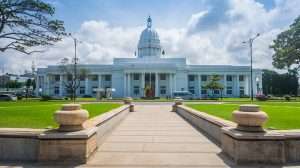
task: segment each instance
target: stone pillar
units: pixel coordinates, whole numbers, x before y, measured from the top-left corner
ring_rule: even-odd
[[[181,98],[178,98],[174,99],[174,105],[172,106],[172,110],[173,112],[177,112],[177,108],[178,106],[183,104],[183,99]]]
[[[159,97],[159,91],[158,82],[159,78],[158,80],[159,76],[157,72],[155,74],[155,97]]]
[[[89,95],[89,88],[88,90],[89,85],[89,81],[88,76],[86,76],[85,81],[85,95]]]

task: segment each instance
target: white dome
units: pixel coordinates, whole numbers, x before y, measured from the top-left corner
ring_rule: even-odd
[[[147,20],[147,27],[144,31],[143,29],[142,33],[141,33],[138,45],[138,57],[142,58],[143,57],[150,57],[154,56],[156,57],[160,57],[161,53],[161,47],[158,33],[153,29],[152,28],[152,19],[149,17]]]

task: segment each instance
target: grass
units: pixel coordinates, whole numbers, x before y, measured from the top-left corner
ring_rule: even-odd
[[[269,115],[269,119],[265,126],[265,128],[284,130],[291,129],[300,129],[300,103],[294,102],[255,102],[255,104],[259,104],[261,107],[262,111],[264,111]],[[241,104],[245,104],[245,102],[231,102],[233,103],[215,104],[188,104],[186,105],[197,110],[228,120],[232,119],[231,115],[234,110],[238,109],[239,105]]]
[[[49,101],[45,102],[35,101],[20,101],[16,102],[0,102],[0,127],[23,128],[56,128],[57,126],[53,119],[53,114],[56,110],[60,109],[62,104],[70,102],[62,101]],[[111,110],[122,105],[113,103],[102,103],[100,104],[83,104],[81,108],[88,110],[91,118]]]

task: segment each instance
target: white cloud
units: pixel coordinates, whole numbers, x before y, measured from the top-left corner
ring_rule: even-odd
[[[168,57],[179,56],[186,56],[190,64],[236,64],[247,65],[249,62],[248,47],[241,43],[258,32],[262,34],[254,43],[254,62],[255,67],[264,68],[272,68],[272,51],[268,48],[275,36],[288,27],[299,14],[300,1],[286,0],[277,0],[274,8],[270,10],[266,10],[261,4],[251,0],[228,0],[227,6],[220,11],[224,18],[217,20],[219,25],[209,29],[202,29],[204,23],[209,24],[208,22],[200,22],[207,17],[211,17],[210,12],[216,13],[217,8],[210,7],[191,16],[186,25],[181,28],[174,28],[170,29],[160,28],[156,28],[159,33],[163,49],[165,49]],[[138,42],[139,36],[145,26],[130,27],[112,26],[106,21],[92,21],[83,22],[77,33],[74,34],[82,43],[78,45],[78,53],[81,63],[94,64],[104,64],[111,63],[114,57],[134,57],[134,53]],[[16,72],[30,68],[32,59],[36,59],[37,63],[39,67],[44,67],[50,64],[57,64],[59,60],[65,57],[72,57],[74,53],[74,45],[72,39],[66,38],[54,46],[48,48],[46,52],[29,56],[23,55],[13,52],[0,53],[0,66],[4,66],[7,71]]]

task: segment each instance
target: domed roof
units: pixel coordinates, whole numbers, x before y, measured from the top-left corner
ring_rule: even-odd
[[[147,20],[147,28],[143,30],[140,36],[139,42],[138,45],[138,57],[155,56],[159,57],[161,53],[161,47],[158,33],[153,29],[152,28],[152,20],[150,16],[149,17]]]

